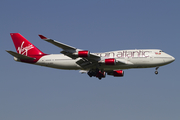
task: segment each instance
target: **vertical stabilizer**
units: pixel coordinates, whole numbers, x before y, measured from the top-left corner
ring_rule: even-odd
[[[19,33],[10,33],[12,39],[14,43],[17,53],[27,56],[42,55],[44,55],[44,53],[42,52],[36,47],[25,38]]]

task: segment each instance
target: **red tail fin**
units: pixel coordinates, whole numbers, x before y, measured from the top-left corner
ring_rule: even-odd
[[[44,55],[44,53],[42,52],[36,47],[25,38],[20,34],[18,33],[10,33],[11,36],[14,43],[15,47],[17,51],[17,53],[28,56],[40,55]]]

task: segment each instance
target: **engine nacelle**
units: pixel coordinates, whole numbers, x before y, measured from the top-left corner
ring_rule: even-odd
[[[123,77],[124,75],[124,71],[122,70],[115,70],[111,72],[108,72],[108,75],[113,75],[115,77]]]
[[[105,59],[105,65],[115,65],[116,63],[116,59],[112,58],[108,59]]]
[[[77,55],[79,57],[89,57],[90,53],[89,51],[78,51],[78,53],[74,53],[74,55]]]

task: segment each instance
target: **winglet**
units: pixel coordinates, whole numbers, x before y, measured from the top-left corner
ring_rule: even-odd
[[[44,36],[39,34],[39,37],[44,40],[49,39]]]

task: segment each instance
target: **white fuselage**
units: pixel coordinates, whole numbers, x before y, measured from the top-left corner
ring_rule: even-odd
[[[53,68],[69,70],[82,70],[79,72],[83,73],[87,73],[90,77],[96,77],[100,79],[105,78],[107,73],[107,75],[111,75],[115,77],[123,77],[125,72],[121,69],[140,68],[145,68],[156,67],[156,69],[155,74],[159,74],[158,73],[157,69],[161,66],[168,64],[174,61],[176,59],[175,58],[162,51],[158,49],[145,49],[125,50],[113,51],[102,53],[91,53],[87,50],[78,49],[76,48],[46,37],[42,35],[38,36],[43,40],[48,42],[62,49],[61,54],[46,54],[41,51],[24,37],[19,33],[10,33],[12,39],[15,46],[17,52],[6,50],[10,55],[14,56],[14,60],[22,62],[31,64],[44,66]]]
[[[102,64],[100,67],[99,65],[99,69],[108,70],[126,69],[135,68],[141,68],[156,67],[168,64],[174,61],[175,59],[175,58],[168,54],[158,49],[143,49],[139,50],[126,50],[114,51],[102,53],[93,53],[101,57],[101,59],[114,58],[118,61],[123,61],[128,64],[124,64],[118,63],[115,65],[108,65]],[[78,70],[79,69],[84,70],[84,68],[83,68],[76,63],[79,60],[83,58],[81,58],[73,59],[64,55],[65,54],[53,54],[49,55],[46,55],[40,58],[35,64],[43,66],[45,66],[60,69],[74,70]]]

